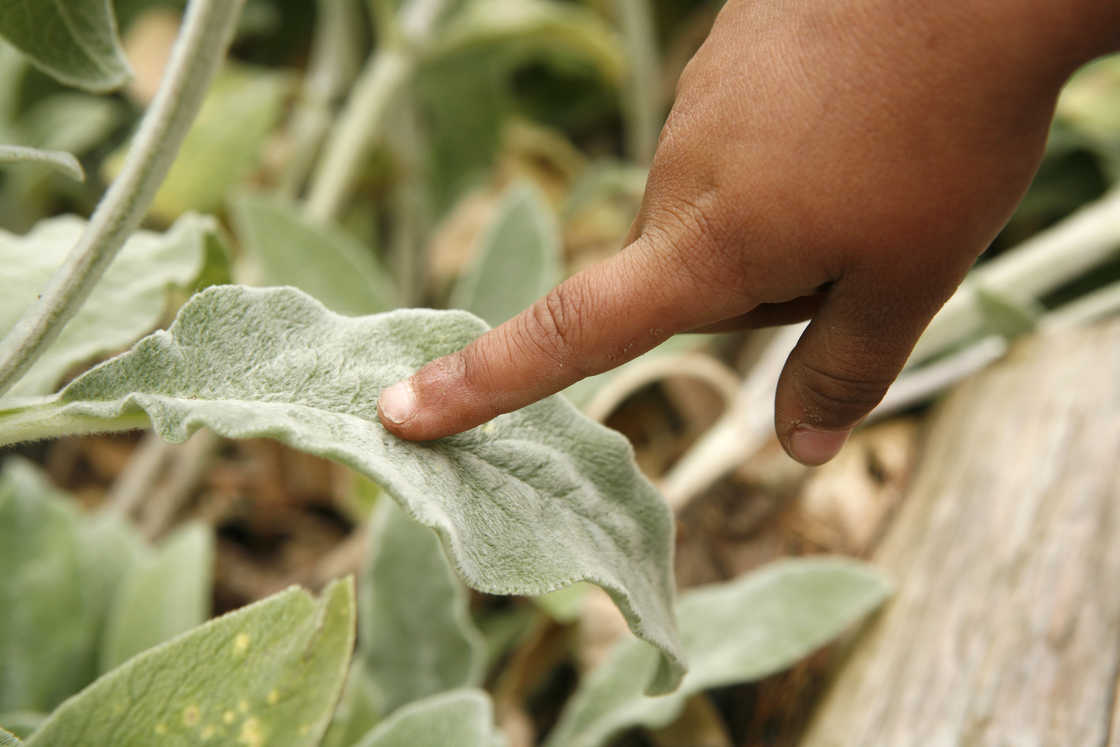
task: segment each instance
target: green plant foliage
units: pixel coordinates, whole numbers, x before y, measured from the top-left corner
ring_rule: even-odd
[[[0,145],[0,164],[9,163],[29,163],[42,165],[66,175],[78,181],[84,180],[85,175],[80,164],[72,154],[63,151],[45,150],[13,145]]]
[[[337,228],[317,224],[304,216],[300,206],[278,198],[259,195],[243,195],[233,201],[233,212],[243,246],[254,261],[253,276],[260,285],[290,285],[301,289],[318,299],[334,311],[348,315],[370,314],[395,308],[397,295],[391,280],[369,249]]]
[[[1081,144],[1086,145],[1104,159],[1114,177],[1120,177],[1120,55],[1115,54],[1100,59],[1084,68],[1067,83],[1058,101],[1056,109],[1056,123],[1068,129],[1077,137]]]
[[[380,703],[380,694],[367,673],[366,669],[358,660],[351,665],[341,699],[320,747],[350,747],[355,744],[379,722],[383,709]]]
[[[641,694],[643,684],[657,665],[647,649],[630,640],[619,643],[604,662],[586,678],[568,704],[546,744],[555,747],[591,747],[605,743],[615,733],[634,726],[659,727],[671,723],[682,710],[688,697],[706,689],[759,679],[787,667],[824,644],[881,604],[890,591],[887,581],[869,565],[838,558],[809,558],[780,561],[730,582],[699,588],[683,594],[677,607],[683,643],[691,668],[677,692],[656,699]]]
[[[485,692],[474,690],[461,690],[442,694],[414,703],[399,710],[359,741],[356,747],[507,747],[505,737],[494,727],[491,701]]]
[[[28,738],[47,718],[47,714],[30,711],[16,711],[14,712],[0,713],[0,722],[9,732],[22,739]]]
[[[117,36],[115,20],[109,0],[0,0],[0,35],[27,56],[37,66],[63,83],[96,92],[105,92],[123,85],[132,75]]]
[[[283,746],[317,744],[325,729],[343,684],[353,645],[355,608],[352,582],[348,579],[330,584],[318,601],[295,587],[212,621],[165,644],[149,650],[102,677],[57,709],[27,743],[29,747],[88,744],[141,747],[153,744],[193,746],[204,743]]]
[[[1034,332],[1045,310],[1040,304],[1030,299],[1024,302],[1000,293],[989,290],[979,285],[974,285],[973,289],[978,307],[984,318],[986,332],[1000,335],[1010,340],[1022,335]]]
[[[11,391],[10,395],[33,395],[51,392],[70,368],[103,354],[130,344],[157,324],[166,309],[168,288],[190,286],[203,271],[207,255],[206,241],[215,239],[216,224],[209,218],[186,216],[164,235],[141,231],[131,237],[83,307],[41,357]],[[17,236],[0,230],[0,286],[6,290],[0,297],[0,335],[8,332],[32,302],[85,229],[85,222],[70,215],[41,222],[26,236]]]
[[[152,212],[170,222],[187,211],[214,212],[221,208],[229,191],[242,183],[258,164],[269,134],[283,112],[283,106],[293,87],[291,78],[286,75],[251,67],[227,65],[215,80],[202,107],[152,205]],[[108,175],[115,175],[123,164],[124,150],[109,158]]]
[[[122,581],[107,619],[100,659],[100,672],[109,671],[140,652],[202,624],[209,618],[213,559],[213,541],[210,529],[198,524],[189,524],[172,536],[157,550],[133,565]]]
[[[558,622],[565,624],[575,622],[579,616],[582,609],[589,586],[583,583],[577,583],[534,598],[534,602],[551,617]]]
[[[400,706],[443,691],[480,683],[485,655],[485,643],[469,617],[467,592],[449,563],[436,533],[408,517],[393,501],[380,501],[370,524],[370,555],[359,584],[359,658],[379,691],[385,714]]]
[[[84,553],[79,541],[78,517],[66,495],[52,487],[32,464],[11,457],[4,463],[0,478],[0,568],[4,569],[0,582],[0,654],[0,712],[22,710],[47,711],[93,678],[95,644],[109,593],[92,567],[95,559]]]
[[[23,744],[15,735],[1,728],[0,729],[0,747],[19,747]]]
[[[450,306],[472,312],[495,327],[511,318],[547,292],[560,281],[562,272],[561,239],[554,215],[537,190],[525,183],[509,189],[498,208],[497,215],[483,234],[472,264],[460,280],[451,297]]]
[[[610,593],[637,635],[660,648],[658,674],[649,683],[653,691],[672,690],[683,673],[672,612],[672,517],[661,498],[635,467],[631,448],[623,437],[586,419],[561,398],[550,398],[459,435],[425,444],[394,439],[379,423],[375,405],[380,391],[428,361],[458,349],[487,329],[481,321],[462,311],[405,310],[361,318],[341,318],[298,290],[218,287],[200,293],[184,306],[171,329],[146,337],[129,352],[84,374],[54,398],[0,409],[0,444],[70,432],[130,429],[150,423],[165,438],[179,443],[203,425],[228,438],[272,437],[298,449],[340,461],[382,484],[418,521],[438,531],[461,576],[474,588],[497,594],[541,594],[582,579],[598,584]]]

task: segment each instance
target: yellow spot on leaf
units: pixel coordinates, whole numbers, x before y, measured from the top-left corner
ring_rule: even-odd
[[[198,723],[200,719],[200,710],[198,706],[193,704],[185,707],[183,714],[183,723],[188,726],[192,726]]]
[[[227,710],[222,714],[222,719],[225,724],[232,724],[235,718],[235,714],[232,710]]]
[[[236,635],[233,642],[234,654],[238,656],[242,655],[246,652],[251,640],[249,634],[243,632]]]
[[[242,725],[238,741],[251,747],[261,747],[264,743],[264,737],[259,720],[253,717],[246,720]]]

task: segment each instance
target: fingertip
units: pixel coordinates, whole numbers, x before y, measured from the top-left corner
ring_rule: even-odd
[[[409,431],[408,424],[414,420],[419,408],[414,386],[411,378],[398,382],[383,390],[379,398],[377,407],[380,420],[385,427],[396,435],[405,438],[409,438]]]
[[[816,428],[805,424],[798,424],[791,431],[785,447],[790,456],[799,462],[808,466],[819,466],[831,460],[841,449],[851,433],[851,429],[829,430]]]

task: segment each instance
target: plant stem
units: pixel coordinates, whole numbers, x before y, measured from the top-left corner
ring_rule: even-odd
[[[372,148],[382,136],[393,99],[412,76],[418,63],[418,47],[425,42],[436,19],[442,11],[446,0],[413,0],[400,13],[400,34],[382,34],[383,41],[377,51],[370,57],[362,71],[333,131],[327,138],[325,152],[314,173],[307,204],[308,216],[327,222],[338,215]]]
[[[616,13],[623,36],[630,66],[625,96],[627,149],[629,157],[636,162],[647,166],[652,160],[661,125],[660,78],[660,65],[654,21],[650,6],[650,0],[616,0]]]
[[[36,302],[27,311],[0,345],[0,395],[7,391],[57,337],[64,325],[74,316],[127,239],[139,225],[171,165],[230,43],[244,0],[192,0],[161,86],[137,133],[122,170],[95,210],[85,231]]]

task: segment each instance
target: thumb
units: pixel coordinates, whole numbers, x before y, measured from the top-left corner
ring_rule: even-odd
[[[515,410],[563,389],[582,378],[616,367],[648,350],[675,333],[717,320],[721,312],[710,301],[714,293],[697,292],[695,275],[681,270],[678,251],[654,246],[645,238],[639,238],[619,254],[568,279],[518,316],[493,329],[454,354],[433,361],[406,380],[384,390],[379,399],[380,420],[390,432],[409,440],[430,440],[471,428],[500,414]]]
[[[812,467],[827,462],[840,450],[854,426],[878,404],[903,367],[918,338],[942,302],[943,296],[922,299],[883,289],[884,281],[863,283],[843,279],[834,286],[788,358],[778,383],[775,402],[775,429],[784,448],[796,460]]]

